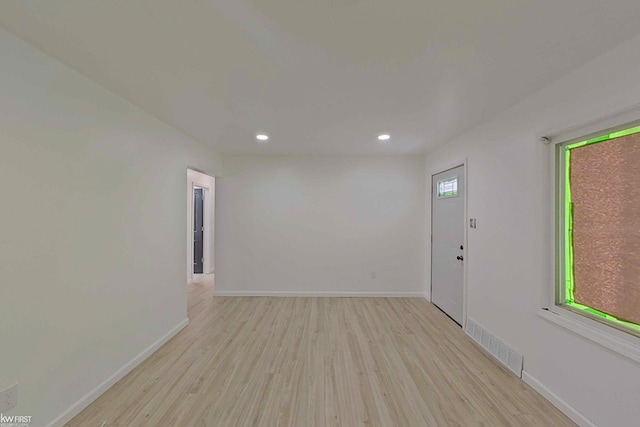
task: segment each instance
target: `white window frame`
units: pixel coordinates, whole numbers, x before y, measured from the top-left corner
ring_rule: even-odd
[[[574,333],[590,340],[635,362],[640,364],[640,335],[606,321],[560,304],[564,299],[564,272],[565,268],[564,259],[564,161],[562,154],[564,146],[577,142],[591,139],[606,134],[640,125],[640,110],[635,109],[630,111],[624,111],[604,120],[600,120],[571,130],[559,132],[548,138],[552,142],[548,145],[549,177],[549,200],[551,224],[550,263],[551,285],[548,289],[547,305],[538,312],[539,316]]]

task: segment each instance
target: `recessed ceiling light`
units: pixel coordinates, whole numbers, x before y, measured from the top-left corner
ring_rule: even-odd
[[[381,141],[386,141],[390,140],[390,135],[388,134],[382,134],[378,135],[377,139]]]
[[[269,140],[269,136],[265,134],[257,134],[256,137],[257,140],[261,141],[265,141]]]

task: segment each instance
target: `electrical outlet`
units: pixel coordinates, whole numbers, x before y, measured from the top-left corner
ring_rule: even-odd
[[[18,384],[15,384],[10,387],[4,390],[0,391],[0,412],[5,412],[10,410],[17,406],[18,400],[18,396],[19,388]]]

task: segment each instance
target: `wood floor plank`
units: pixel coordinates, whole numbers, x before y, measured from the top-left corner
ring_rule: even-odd
[[[422,298],[312,298],[212,297],[212,282],[205,280],[188,286],[190,325],[171,340],[67,424],[71,426],[150,426],[396,426],[574,426],[572,422],[475,344],[447,317]]]

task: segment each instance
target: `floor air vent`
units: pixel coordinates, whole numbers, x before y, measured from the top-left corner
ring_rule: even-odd
[[[522,377],[523,361],[523,356],[519,354],[509,347],[503,342],[485,329],[472,319],[468,317],[466,325],[466,333],[479,344],[493,355],[509,369],[514,372],[517,376]]]

